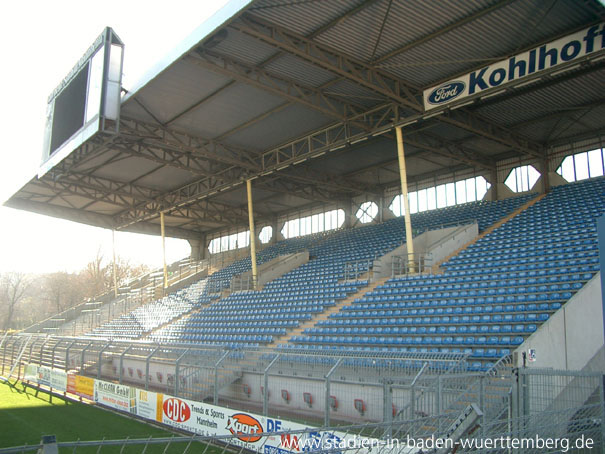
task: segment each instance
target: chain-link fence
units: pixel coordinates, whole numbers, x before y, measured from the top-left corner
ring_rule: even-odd
[[[327,351],[320,353],[303,349],[228,349],[210,346],[178,345],[169,346],[140,342],[109,341],[96,339],[31,336],[9,336],[1,347],[2,375],[7,374],[9,366],[18,362],[15,377],[22,377],[23,365],[33,364],[167,394],[231,408],[242,407],[266,416],[287,418],[314,424],[391,421],[394,417],[407,418],[416,414],[408,402],[412,394],[418,400],[417,411],[425,411],[427,396],[438,393],[438,384],[451,384],[452,390],[460,388],[465,383],[461,378],[436,381],[436,377],[463,373],[467,366],[464,354],[398,354],[390,352],[353,351],[349,352]],[[448,390],[441,398],[446,403],[452,391]],[[432,406],[431,413],[442,408]]]
[[[179,397],[311,426],[382,439],[392,437],[400,441],[412,437],[419,440],[451,436],[456,425],[469,418],[469,407],[478,409],[473,425],[477,429],[465,437],[476,442],[474,448],[457,444],[457,452],[510,452],[510,445],[503,445],[505,439],[525,439],[525,452],[565,452],[566,446],[577,446],[577,440],[591,439],[593,446],[603,447],[604,375],[595,373],[513,368],[509,358],[504,358],[486,373],[467,373],[465,356],[440,354],[426,355],[397,355],[390,352],[314,352],[292,349],[264,349],[236,350],[188,345],[165,346],[140,342],[112,342],[86,339],[32,336],[6,336],[0,345],[2,375],[23,378],[25,364],[33,364]],[[568,452],[584,452],[585,446]]]

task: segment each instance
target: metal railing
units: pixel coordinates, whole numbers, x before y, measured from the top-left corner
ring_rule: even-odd
[[[432,254],[428,253],[415,253],[411,254],[407,254],[394,256],[392,258],[392,277],[423,273],[431,270],[432,264]]]
[[[256,349],[238,350],[190,345],[165,346],[141,342],[113,342],[73,338],[8,335],[0,348],[2,374],[16,380],[23,378],[25,364],[35,364],[198,401],[293,421],[303,421],[311,426],[348,433],[380,438],[387,436],[402,439],[409,435],[424,439],[447,434],[472,403],[481,411],[478,429],[468,438],[479,441],[502,437],[566,439],[570,443],[590,436],[596,449],[602,449],[605,437],[604,420],[604,375],[600,372],[582,372],[512,368],[510,358],[504,358],[485,373],[467,373],[465,356],[450,354],[399,354],[388,352],[312,352],[296,349]],[[0,453],[29,451],[32,447],[17,447]],[[562,452],[528,448],[517,452]],[[303,402],[302,393],[309,393],[313,398]],[[480,447],[472,452],[489,452],[486,447]],[[104,442],[95,442],[99,450],[105,446]],[[470,452],[460,447],[457,452]],[[505,449],[490,452],[509,452]],[[229,451],[235,447],[227,443]]]
[[[118,298],[114,297],[113,289],[91,299],[34,324],[23,331],[31,333],[44,332],[49,334],[64,335],[79,335],[119,316],[129,312],[139,306],[156,300],[164,296],[163,273],[158,274],[158,269],[129,280],[120,288]],[[169,265],[168,269],[170,273],[168,284],[172,286],[207,269],[208,261],[193,261],[187,258]]]
[[[45,454],[68,451],[73,454],[93,452],[100,454],[104,452],[182,453],[195,452],[218,454],[256,452],[274,452],[286,448],[284,441],[317,440],[311,452],[319,454],[366,454],[370,453],[389,454],[397,453],[418,454],[423,452],[440,453],[514,453],[525,454],[550,453],[600,453],[605,446],[602,425],[604,412],[601,404],[588,403],[559,411],[545,411],[532,415],[502,418],[482,422],[479,430],[474,430],[473,419],[464,431],[452,430],[463,425],[467,410],[460,412],[457,424],[434,430],[429,438],[407,430],[411,426],[419,427],[434,424],[430,418],[418,418],[412,421],[395,421],[376,423],[347,424],[339,426],[327,425],[305,428],[285,428],[280,430],[255,433],[256,442],[248,444],[241,443],[242,434],[213,434],[133,439],[79,441],[67,441],[46,436],[37,444],[0,448],[0,454],[12,454],[34,452]],[[444,449],[425,449],[429,442],[442,439]],[[308,447],[304,449],[293,448],[282,452],[311,451]],[[564,415],[572,412],[573,416],[569,421]]]
[[[349,261],[344,264],[344,281],[355,281],[361,278],[363,278],[371,283],[373,275],[372,270],[373,272],[374,259],[362,259],[364,260]]]
[[[386,408],[391,409],[391,403],[384,404],[385,380],[396,387],[409,385],[421,367],[425,367],[426,377],[463,372],[466,367],[465,356],[460,354],[435,353],[431,354],[400,354],[389,352],[380,353],[359,351],[342,352],[330,351],[323,353],[288,348],[277,350],[268,348],[238,349],[187,344],[169,346],[143,342],[129,342],[82,338],[35,336],[22,357],[13,378],[21,378],[23,367],[27,364],[42,365],[77,374],[134,386],[199,401],[210,399],[219,405],[230,407],[246,406],[259,412],[265,410],[268,416],[293,414],[315,424],[331,419],[343,423],[354,421],[383,421]],[[9,372],[8,365],[15,363],[21,347],[26,338],[22,336],[9,336],[1,348],[2,373]],[[364,415],[352,408],[355,399],[362,399],[368,407]],[[393,399],[398,402],[405,398],[405,392],[394,388]],[[285,399],[276,391],[265,392],[263,390],[287,390],[292,398]],[[311,405],[302,398],[305,392],[313,395]],[[339,402],[335,409],[331,396]]]
[[[233,292],[242,291],[253,290],[253,278],[251,275],[243,276],[235,276],[231,279],[230,286],[230,291]]]

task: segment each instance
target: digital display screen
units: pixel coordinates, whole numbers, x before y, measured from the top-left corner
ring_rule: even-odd
[[[84,125],[85,119],[86,104],[90,62],[87,62],[79,72],[55,99],[54,111],[50,147],[50,155],[54,152]]]

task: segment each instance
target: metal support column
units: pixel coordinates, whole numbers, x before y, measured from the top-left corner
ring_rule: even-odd
[[[413,239],[411,219],[410,213],[408,196],[407,173],[405,159],[404,147],[401,127],[396,127],[397,146],[399,166],[401,186],[402,190],[402,196],[405,214],[404,220],[405,224],[407,251],[409,262],[409,268],[411,273],[415,273]]]
[[[30,345],[29,351],[28,360],[29,363],[33,363],[33,349],[35,345],[38,341],[38,339],[34,339],[34,340]],[[13,357],[12,355],[11,359]]]
[[[88,348],[92,346],[93,343],[89,341],[88,345],[87,345],[82,349],[81,354],[80,374],[83,374],[85,366],[85,353]]]
[[[165,290],[168,286],[168,279],[166,259],[165,236],[165,221],[164,212],[160,213],[161,232],[162,242],[163,264],[163,286]]]
[[[254,226],[254,219],[253,208],[252,195],[251,180],[247,180],[246,183],[247,193],[248,209],[249,219],[250,241],[250,249],[252,270],[253,288],[255,291],[257,288],[258,277],[257,273],[256,250],[256,238]]]
[[[383,435],[384,439],[389,439],[392,437],[393,421],[393,394],[392,383],[386,379],[383,385],[383,421],[386,425]]]
[[[224,353],[215,364],[214,367],[214,384],[213,401],[214,405],[218,405],[218,391],[219,393],[218,385],[219,381],[218,380],[218,368],[223,360],[225,359],[230,352],[229,350],[228,350],[224,352]]]
[[[188,348],[180,355],[175,364],[174,390],[175,396],[179,398],[179,391],[180,371],[180,363],[181,361],[189,351],[190,349]]]
[[[41,366],[45,365],[43,364],[44,348],[48,341],[48,339],[44,339],[46,340],[43,340],[39,353],[38,364]]]
[[[277,354],[264,370],[264,385],[263,390],[264,388],[263,405],[263,416],[268,416],[268,373],[271,368],[276,361],[280,358],[281,354]]]
[[[325,427],[329,426],[330,422],[330,404],[329,402],[331,393],[330,388],[331,382],[331,378],[332,374],[336,371],[342,362],[343,358],[339,358],[335,364],[325,376],[325,401],[324,406],[325,410],[324,421],[324,425]]]
[[[120,355],[119,372],[119,378],[118,380],[121,385],[123,382],[123,369],[124,371],[123,363],[124,357],[127,352],[132,348],[132,345],[126,348]]]
[[[53,346],[51,355],[52,355],[51,359],[51,363],[50,365],[51,369],[54,369],[55,367],[55,358],[56,350],[59,345],[62,341],[60,340]]]
[[[424,362],[423,365],[412,381],[410,385],[410,412],[409,419],[414,419],[416,414],[416,383],[423,374],[428,367],[428,362]]]
[[[542,161],[542,176],[541,174],[542,182],[542,189],[545,194],[549,193],[551,188],[550,182],[549,169],[549,162],[548,157],[545,157]]]
[[[157,346],[146,358],[146,362],[145,381],[145,390],[149,390],[149,380],[150,364],[150,360],[153,356],[159,349],[161,347]]]
[[[108,342],[105,346],[101,348],[98,355],[98,359],[97,368],[98,368],[97,373],[97,378],[100,380],[102,377],[101,373],[102,365],[102,355],[111,344],[111,342]]]
[[[115,236],[115,230],[112,229],[112,243],[113,261],[112,265],[113,271],[113,277],[114,295],[116,299],[118,296],[117,275],[116,255]]]
[[[1,344],[3,347],[1,372],[0,373],[2,375],[4,375],[4,370],[6,359],[6,355],[7,343],[4,342],[5,338],[6,340],[7,333],[5,333],[5,335],[3,339],[3,343]]]

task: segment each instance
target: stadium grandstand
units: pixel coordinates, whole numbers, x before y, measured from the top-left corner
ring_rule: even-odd
[[[598,452],[605,450],[605,308],[600,271],[605,259],[605,5],[597,0],[482,0],[478,1],[324,0],[320,1],[232,0],[131,89],[121,87],[122,41],[108,27],[50,97],[44,156],[38,172],[6,202],[7,206],[109,229],[188,239],[191,256],[33,326],[1,338],[2,376],[91,401],[224,444],[226,450],[284,454],[306,450],[289,440],[402,439],[494,440],[501,437],[567,441],[570,452],[594,452],[576,442],[590,438]],[[456,447],[401,447],[396,452],[510,452],[510,446]],[[524,446],[520,452],[567,452],[563,444],[554,447]],[[348,445],[345,450],[367,453],[366,447]]]

